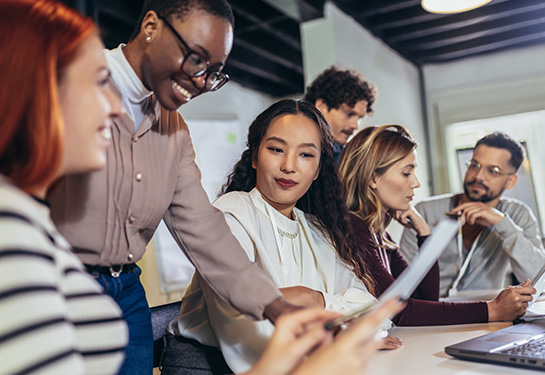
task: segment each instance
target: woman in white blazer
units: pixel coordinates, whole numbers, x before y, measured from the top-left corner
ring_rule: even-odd
[[[373,286],[363,262],[355,261],[361,253],[351,236],[339,181],[335,169],[330,128],[320,112],[312,105],[303,101],[283,100],[274,104],[257,117],[250,127],[246,149],[230,175],[221,195],[213,205],[224,212],[228,224],[250,259],[266,272],[280,289],[287,301],[297,305],[322,308],[343,313],[348,313],[373,302]],[[181,315],[169,325],[169,332],[220,348],[229,367],[236,372],[246,371],[258,360],[274,330],[274,326],[268,321],[253,322],[216,296],[197,272],[182,302]],[[401,343],[391,337],[386,347],[397,348]]]

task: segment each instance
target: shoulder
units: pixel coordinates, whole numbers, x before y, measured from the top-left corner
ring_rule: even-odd
[[[438,221],[444,217],[444,213],[450,210],[454,205],[457,194],[444,194],[442,195],[434,196],[420,201],[415,206],[419,213],[423,215],[426,220],[431,220],[435,217]]]
[[[422,200],[415,206],[419,207],[427,207],[443,205],[447,204],[457,195],[452,193],[447,193],[449,194],[444,194],[430,197]]]
[[[216,199],[213,204],[215,207],[223,211],[236,212],[243,211],[245,207],[249,206],[253,206],[252,201],[248,192],[234,191],[225,194]]]
[[[499,202],[498,209],[499,210],[511,216],[516,215],[530,215],[534,218],[534,214],[529,206],[525,203],[521,201],[514,198],[508,197],[502,197]]]
[[[35,201],[33,198],[10,183],[4,178],[0,178],[0,232],[3,234],[0,237],[0,249],[3,251],[9,251],[19,253],[21,249],[29,253],[42,254],[42,258],[52,260],[56,247],[54,243],[58,235],[54,225],[50,218],[50,210],[44,205]]]

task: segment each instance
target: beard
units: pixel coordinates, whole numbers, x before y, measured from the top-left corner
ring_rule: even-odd
[[[487,203],[501,196],[505,189],[505,185],[500,189],[498,193],[492,192],[489,187],[480,182],[475,180],[469,181],[464,183],[464,191],[465,195],[470,201],[477,202]],[[479,196],[476,196],[470,192],[469,187],[474,184],[478,184],[485,189],[485,193]]]

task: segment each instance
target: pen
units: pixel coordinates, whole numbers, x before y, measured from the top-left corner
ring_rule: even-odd
[[[448,217],[452,219],[457,219],[462,216],[462,212],[453,213],[447,212],[443,213]]]

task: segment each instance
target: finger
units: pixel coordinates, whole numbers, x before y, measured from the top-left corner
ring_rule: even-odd
[[[344,331],[339,334],[339,338],[347,342],[347,345],[355,345],[369,339],[374,336],[377,331],[377,327],[379,327],[384,320],[400,311],[403,305],[393,298],[382,305],[378,308],[359,318],[354,320],[354,322]]]
[[[395,336],[389,335],[384,339],[388,342],[398,346],[402,346],[403,345],[403,341]]]
[[[335,319],[343,315],[341,314],[319,308],[308,308],[280,316],[277,323],[277,330],[284,332],[296,332],[308,325],[312,323],[321,323],[325,324],[327,321]],[[302,332],[298,332],[299,335]]]
[[[529,295],[521,295],[519,299],[519,301],[528,302],[532,300],[532,295],[528,294]]]
[[[401,346],[386,340],[385,339],[380,347],[380,349],[385,350],[392,350],[397,349]]]
[[[527,294],[533,294],[537,292],[537,290],[532,286],[527,286],[523,287],[519,287],[516,289],[513,290],[518,294],[524,295]]]
[[[324,343],[331,341],[333,336],[333,332],[324,330],[323,327],[316,326],[297,338],[297,343],[294,345],[290,345],[290,351],[297,356],[302,356],[310,354]]]

